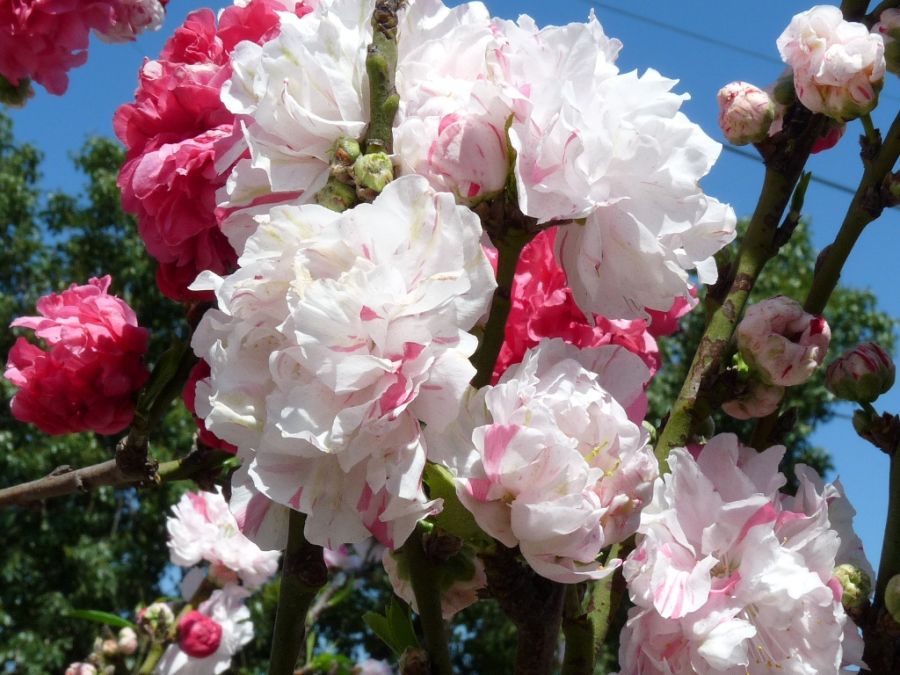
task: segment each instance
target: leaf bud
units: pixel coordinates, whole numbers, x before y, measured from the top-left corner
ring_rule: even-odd
[[[845,609],[855,609],[864,605],[868,600],[872,591],[872,582],[868,574],[852,564],[843,564],[836,567],[832,573],[840,584],[843,591],[841,601]]]

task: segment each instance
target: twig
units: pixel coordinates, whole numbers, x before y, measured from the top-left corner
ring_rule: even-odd
[[[427,556],[423,544],[423,528],[418,524],[407,541],[397,552],[406,557],[418,612],[423,632],[431,669],[431,675],[451,675],[452,671],[446,626],[443,620],[441,602],[441,592],[439,586],[439,571],[432,560]]]
[[[377,0],[372,18],[373,32],[373,42],[369,45],[366,61],[366,68],[369,80],[370,104],[370,121],[365,140],[365,153],[370,154],[376,152],[391,153],[393,141],[392,134],[393,120],[399,105],[399,98],[395,90],[394,81],[397,62],[397,13],[405,4],[405,0]]]
[[[289,524],[288,541],[284,557],[268,675],[292,675],[304,646],[307,612],[315,596],[327,581],[327,569],[324,562],[322,547],[307,543],[303,533],[306,516],[291,509]]]

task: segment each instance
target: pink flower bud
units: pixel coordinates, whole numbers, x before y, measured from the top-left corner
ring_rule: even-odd
[[[19,337],[9,354],[5,377],[19,388],[11,403],[12,415],[21,421],[32,423],[49,435],[89,431],[108,435],[118,433],[130,424],[134,410],[133,394],[145,383],[149,375],[142,359],[148,344],[148,331],[138,326],[135,313],[124,301],[107,293],[112,278],[108,275],[79,286],[73,284],[68,290],[42,297],[37,304],[39,315],[15,319],[10,326],[29,328],[47,345],[47,351]]]
[[[119,651],[126,656],[134,654],[137,650],[138,646],[138,637],[134,630],[128,627],[125,627],[120,630],[118,634],[118,640],[117,642]]]
[[[895,74],[900,74],[900,8],[890,8],[885,10],[881,13],[879,22],[873,26],[872,32],[881,36],[884,41],[886,69]]]
[[[178,625],[178,642],[181,649],[190,656],[196,658],[204,658],[213,654],[218,650],[222,637],[222,628],[220,624],[199,611],[193,610],[186,614],[180,621]]]
[[[719,125],[727,140],[734,145],[742,145],[759,142],[766,138],[775,115],[775,106],[767,93],[755,86],[746,82],[736,81],[729,84],[720,89],[717,96],[719,107]]]
[[[754,374],[767,385],[791,386],[805,383],[824,359],[830,342],[830,329],[824,318],[806,313],[798,302],[785,296],[775,296],[750,307],[736,330],[737,345],[741,355]]]
[[[65,675],[97,675],[97,671],[96,667],[88,663],[76,662],[69,665],[65,672]]]
[[[784,394],[784,387],[765,384],[761,382],[751,382],[748,391],[738,398],[723,403],[722,408],[725,413],[734,418],[742,420],[765,417],[776,410]]]
[[[829,365],[826,372],[826,388],[838,398],[859,403],[871,403],[891,388],[895,379],[895,366],[889,355],[874,342],[867,342],[845,352]]]
[[[844,124],[838,124],[832,123],[828,128],[824,134],[820,136],[814,141],[810,153],[815,154],[830,149],[835,146],[844,134],[846,127]]]
[[[863,24],[845,21],[839,7],[820,5],[797,15],[776,42],[782,59],[793,68],[795,92],[801,103],[811,111],[821,113],[842,122],[858,117],[872,110],[877,103],[878,93],[882,86],[885,69],[884,44],[880,35],[870,33]]]

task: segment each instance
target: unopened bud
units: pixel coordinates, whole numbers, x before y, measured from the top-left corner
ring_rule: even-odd
[[[796,93],[794,87],[793,71],[788,67],[771,87],[771,96],[776,103],[783,106],[790,106],[796,99]]]
[[[887,71],[900,75],[900,8],[890,8],[882,11],[879,22],[873,26],[872,32],[882,35],[884,43],[884,53]]]
[[[175,617],[170,607],[166,603],[158,602],[150,605],[139,612],[138,617],[138,625],[153,637],[158,638],[164,635],[175,622]]]
[[[117,641],[112,639],[107,639],[102,641],[99,652],[105,657],[112,658],[118,654],[119,650]]]
[[[824,133],[816,138],[812,145],[810,152],[814,154],[830,149],[835,146],[844,134],[846,128],[846,124],[838,123],[832,120],[827,129]]]
[[[65,672],[65,675],[97,675],[97,670],[95,666],[88,663],[76,662],[69,665]]]
[[[746,390],[739,397],[722,403],[722,410],[728,415],[736,419],[744,420],[765,417],[777,410],[778,406],[784,395],[785,387],[767,384],[757,381],[749,381]]]
[[[334,148],[334,159],[339,163],[346,166],[352,166],[361,153],[359,142],[355,139],[347,137],[341,137],[336,142]]]
[[[375,192],[379,194],[390,181],[394,178],[392,161],[387,154],[378,152],[359,156],[353,166],[353,174],[358,187]]]
[[[840,584],[843,591],[841,601],[845,609],[855,609],[864,605],[872,592],[872,583],[868,574],[854,565],[848,564],[842,564],[834,569],[833,574]]]
[[[729,84],[719,90],[717,97],[719,108],[719,124],[727,140],[734,145],[741,145],[760,142],[766,139],[775,115],[775,110],[773,102],[765,91],[749,83],[738,81]]]
[[[204,658],[216,652],[221,644],[223,629],[219,623],[196,609],[183,616],[178,625],[178,643],[182,651],[194,658]]]
[[[826,372],[826,388],[838,398],[859,403],[871,403],[893,386],[895,379],[895,366],[887,352],[874,342],[867,342],[845,352],[829,365]]]
[[[895,622],[900,623],[900,575],[894,575],[888,582],[885,591],[885,607]]]
[[[401,656],[399,664],[400,672],[409,675],[430,675],[431,671],[430,664],[427,652],[420,648],[408,647]]]
[[[356,191],[353,186],[332,178],[326,184],[316,195],[316,202],[321,205],[333,211],[340,212],[346,211],[356,203],[357,196]]]
[[[134,630],[126,626],[119,631],[117,644],[120,652],[126,656],[134,654],[137,650],[138,646],[138,637]]]

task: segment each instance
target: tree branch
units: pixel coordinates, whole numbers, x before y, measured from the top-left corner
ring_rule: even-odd
[[[327,581],[327,569],[324,562],[322,547],[307,543],[303,533],[306,518],[304,514],[291,510],[290,515],[288,541],[283,561],[282,572],[268,674],[273,675],[293,675],[298,659],[304,646],[307,613],[314,598]]]
[[[104,486],[121,487],[146,485],[194,478],[206,472],[215,471],[232,455],[206,448],[199,448],[185,457],[160,464],[152,480],[148,479],[146,472],[142,470],[130,472],[122,468],[115,459],[82,468],[60,467],[42,478],[0,490],[0,507],[20,506],[50,498],[81,492],[87,492]]]

